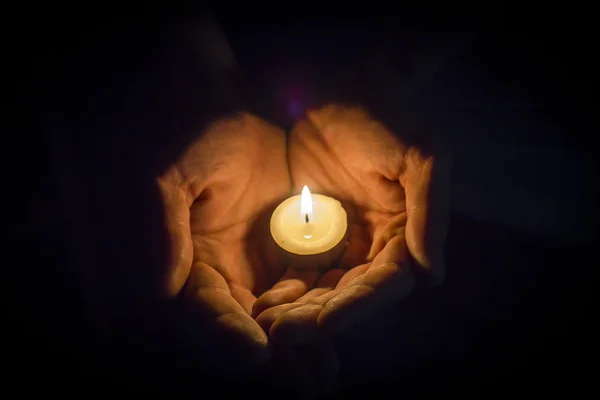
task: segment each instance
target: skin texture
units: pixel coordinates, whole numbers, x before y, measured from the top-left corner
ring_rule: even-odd
[[[257,294],[264,293],[282,274],[284,268],[269,240],[268,219],[275,206],[290,194],[290,181],[286,157],[286,139],[283,131],[252,115],[241,114],[217,121],[206,128],[172,167],[157,180],[165,207],[165,218],[172,255],[164,279],[165,296],[173,298],[182,292],[186,303],[197,318],[215,329],[228,348],[236,349],[250,361],[260,363],[269,357],[268,339],[265,333],[250,315]]]
[[[294,192],[299,192],[305,184],[314,192],[329,195],[341,201],[348,214],[350,239],[346,249],[338,264],[324,273],[289,270],[275,286],[258,298],[253,308],[253,315],[273,341],[295,346],[345,331],[355,324],[365,321],[406,296],[415,284],[414,269],[423,271],[438,283],[443,280],[444,270],[442,250],[448,225],[448,187],[450,168],[448,155],[437,156],[408,144],[401,136],[395,135],[361,108],[329,105],[308,113],[307,118],[297,123],[290,136],[288,154]],[[407,125],[406,138],[419,134],[416,125]]]
[[[249,114],[242,114],[215,122],[204,130],[199,137],[158,181],[164,204],[171,256],[164,280],[165,295],[172,298],[180,294],[197,318],[219,332],[219,338],[240,354],[240,358],[255,363],[265,362],[275,348],[275,361],[282,361],[291,371],[292,383],[300,378],[308,394],[332,388],[339,365],[330,337],[370,318],[406,296],[415,284],[414,271],[423,271],[436,283],[442,282],[444,274],[442,250],[448,224],[448,209],[450,161],[449,156],[407,144],[406,138],[420,135],[416,125],[407,125],[406,131],[397,136],[362,108],[337,105],[330,105],[308,112],[307,117],[296,124],[287,141],[283,131]],[[306,184],[312,192],[326,194],[341,201],[348,214],[349,242],[339,262],[326,271],[293,269],[280,260],[269,231],[269,219],[274,208],[292,193],[299,193]]]
[[[276,206],[291,194],[291,186],[286,151],[286,133],[251,114],[240,114],[217,122],[206,128],[179,159],[157,180],[165,209],[165,218],[171,257],[164,278],[164,294],[168,299],[182,294],[185,303],[198,320],[215,330],[223,345],[238,354],[243,363],[262,364],[272,357],[272,347],[265,332],[250,315],[257,296],[272,288],[287,270],[269,233],[269,219]],[[290,388],[301,378],[303,385],[299,390],[308,395],[332,390],[340,367],[334,345],[323,339],[294,348],[280,347],[276,349],[272,364],[280,374],[278,379],[284,384],[287,378]]]

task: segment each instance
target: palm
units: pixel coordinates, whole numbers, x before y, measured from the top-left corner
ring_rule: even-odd
[[[193,269],[208,267],[219,273],[227,282],[233,297],[249,313],[255,300],[254,293],[263,293],[281,273],[280,263],[269,239],[268,224],[269,211],[288,195],[290,188],[289,179],[286,169],[284,134],[274,135],[263,127],[262,131],[239,131],[239,137],[230,136],[226,139],[226,148],[221,149],[213,165],[206,165],[202,152],[192,148],[192,155],[183,168],[196,175],[199,182],[203,167],[213,172],[211,178],[195,188],[198,194],[190,209],[190,227],[193,245]]]
[[[403,144],[385,131],[383,127],[365,118],[363,114],[347,110],[326,109],[312,115],[313,121],[301,121],[296,127],[290,139],[290,160],[292,180],[295,190],[306,184],[315,192],[329,195],[338,199],[342,202],[348,214],[349,232],[349,242],[345,253],[340,261],[340,267],[344,270],[371,262],[389,240],[402,234],[406,220],[406,205],[404,199],[404,190],[398,179],[400,175],[400,162],[405,151]]]
[[[275,296],[269,291],[259,299],[255,308],[262,312],[257,320],[270,335],[295,343],[311,340],[323,330],[337,332],[368,318],[382,306],[401,299],[410,291],[414,281],[408,265],[411,252],[405,235],[408,221],[406,186],[411,184],[407,163],[424,161],[415,150],[393,135],[381,124],[373,120],[362,110],[330,106],[309,114],[308,119],[297,124],[290,137],[289,152],[290,171],[294,189],[298,190],[306,184],[312,191],[332,196],[340,200],[348,213],[349,239],[346,250],[336,267],[319,276],[316,272],[303,276],[305,291],[290,290],[297,282],[283,280],[278,284],[280,293]],[[293,298],[280,295],[285,290],[299,295]]]
[[[286,158],[285,133],[254,117],[244,115],[212,124],[160,181],[165,199],[172,200],[167,224],[172,233],[174,254],[170,266],[170,293],[177,294],[185,284],[185,295],[194,312],[201,318],[211,320],[231,339],[230,343],[259,354],[266,346],[266,338],[249,314],[257,295],[265,291],[282,274],[281,265],[269,239],[268,218],[273,207],[290,193],[290,184]]]

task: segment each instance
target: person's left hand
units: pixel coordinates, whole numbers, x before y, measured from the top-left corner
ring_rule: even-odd
[[[414,125],[410,125],[398,136],[362,109],[332,105],[308,113],[307,119],[299,122],[292,131],[288,147],[288,159],[294,190],[299,191],[305,184],[314,192],[332,196],[341,201],[348,214],[349,243],[337,266],[321,275],[318,271],[289,271],[273,289],[261,295],[253,306],[253,316],[275,342],[297,345],[345,331],[355,324],[368,319],[407,296],[416,282],[410,265],[414,263],[437,283],[444,278],[443,249],[449,218],[449,179],[450,161],[444,148],[438,155],[410,144],[404,137],[424,136]]]
[[[270,288],[285,269],[269,239],[268,220],[272,208],[289,194],[290,182],[286,157],[286,137],[282,130],[249,113],[240,113],[233,116],[215,121],[205,128],[178,159],[158,180],[164,206],[165,218],[170,254],[170,259],[162,283],[164,294],[172,299],[182,291],[184,302],[199,321],[218,331],[220,340],[242,360],[258,363],[266,361],[270,353],[267,336],[250,315],[255,296]]]
[[[188,147],[185,152],[158,180],[163,200],[171,257],[162,285],[167,296],[173,297],[182,292],[184,302],[198,321],[219,332],[218,338],[242,361],[261,364],[274,352],[279,371],[288,376],[302,376],[306,387],[314,391],[324,385],[330,385],[338,371],[337,357],[332,344],[325,341],[304,346],[302,350],[282,348],[272,352],[267,336],[250,315],[256,296],[270,289],[284,273],[286,265],[278,254],[268,231],[268,222],[273,208],[289,195],[291,186],[286,157],[286,137],[282,130],[251,114],[243,113],[213,122]],[[303,285],[293,271],[282,278],[290,285]]]
[[[175,297],[182,291],[184,302],[198,321],[219,332],[218,337],[240,360],[263,364],[273,353],[275,370],[280,374],[278,385],[290,377],[295,382],[300,376],[304,383],[303,390],[313,394],[325,389],[333,383],[338,370],[337,356],[332,343],[327,341],[307,344],[300,349],[282,348],[272,350],[266,334],[250,315],[257,296],[272,288],[273,284],[282,277],[292,287],[302,287],[302,276],[290,271],[284,275],[286,265],[280,257],[268,231],[269,218],[274,207],[289,195],[291,186],[286,155],[286,137],[282,130],[251,114],[243,113],[211,123],[188,147],[184,153],[158,180],[163,202],[171,256],[162,285],[166,296]]]

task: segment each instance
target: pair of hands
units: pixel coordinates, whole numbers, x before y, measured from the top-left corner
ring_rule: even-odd
[[[368,319],[406,296],[415,284],[414,270],[423,270],[439,283],[445,274],[442,251],[448,224],[449,160],[443,153],[433,154],[411,145],[392,132],[362,108],[330,105],[308,113],[306,118],[297,123],[288,138],[284,131],[252,115],[242,114],[212,123],[158,181],[163,201],[171,255],[164,279],[164,291],[172,297],[182,294],[196,317],[218,330],[222,339],[248,360],[258,363],[268,360],[273,345],[288,349],[312,346],[319,358],[331,353],[331,346],[326,339]],[[298,193],[305,184],[314,192],[326,194],[341,201],[348,214],[349,243],[338,265],[324,272],[295,270],[287,267],[279,257],[269,232],[269,218],[275,207],[293,193]],[[320,364],[336,369],[330,357]]]

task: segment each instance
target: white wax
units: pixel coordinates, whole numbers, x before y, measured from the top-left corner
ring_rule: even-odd
[[[312,194],[312,210],[308,213],[305,206],[305,211],[301,207],[301,201],[302,195],[298,195],[288,198],[279,205],[273,213],[270,222],[271,233],[274,240],[281,248],[292,254],[305,255],[313,255],[327,252],[332,249],[344,239],[347,229],[347,215],[340,202],[333,198],[318,194]]]

